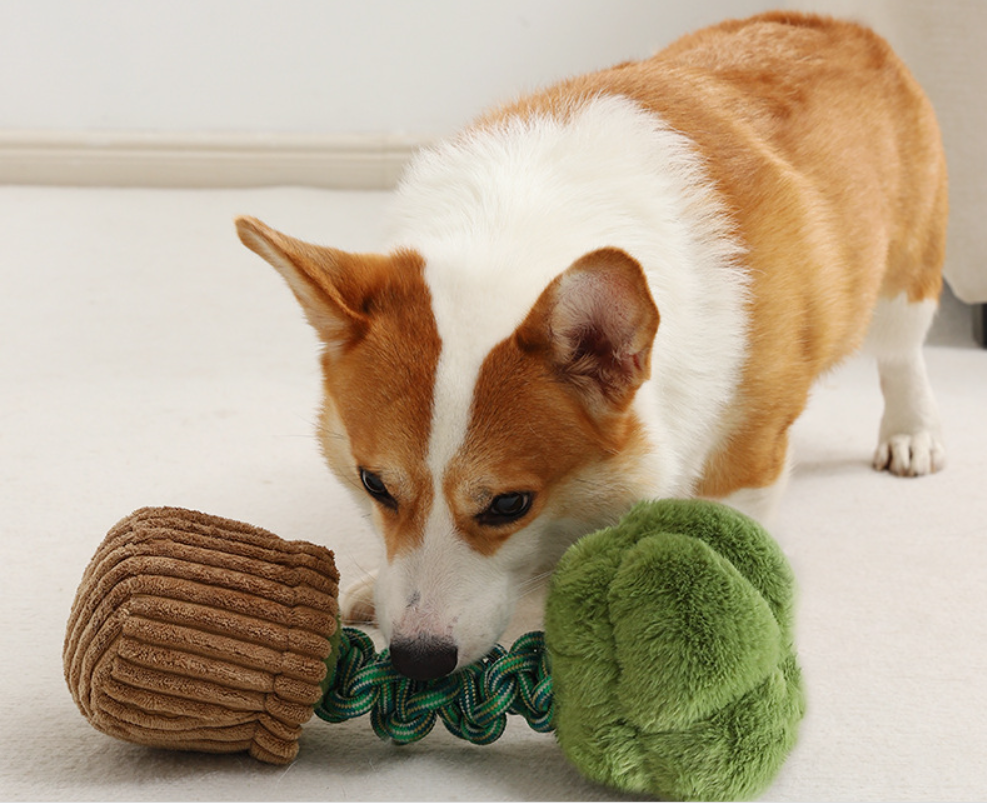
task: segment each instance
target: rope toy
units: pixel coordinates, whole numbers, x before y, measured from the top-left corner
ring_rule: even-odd
[[[780,549],[760,526],[735,511],[712,502],[672,500],[640,503],[617,525],[583,538],[567,552],[554,573],[546,610],[545,632],[530,633],[454,675],[434,681],[414,681],[400,675],[364,632],[338,626],[338,576],[330,550],[300,541],[287,542],[261,528],[179,508],[142,508],[109,531],[85,572],[70,615],[63,654],[67,684],[79,708],[94,727],[113,736],[148,746],[215,752],[247,752],[261,761],[284,765],[296,757],[303,723],[313,715],[334,723],[368,714],[376,734],[402,745],[425,737],[439,720],[452,734],[478,744],[490,744],[503,734],[508,714],[521,715],[536,732],[553,731],[564,753],[587,777],[625,791],[678,799],[736,799],[754,796],[770,783],[794,743],[805,705],[792,633],[793,577]]]
[[[392,667],[386,650],[378,655],[369,636],[354,628],[344,628],[334,674],[322,699],[315,705],[314,714],[331,724],[370,714],[372,727],[380,739],[389,739],[398,744],[407,744],[425,737],[440,718],[448,731],[458,738],[477,744],[486,745],[498,740],[505,730],[508,714],[520,714],[537,733],[552,731],[552,683],[543,632],[532,632],[520,637],[509,650],[498,645],[486,657],[455,674],[433,681],[415,681],[401,675]]]

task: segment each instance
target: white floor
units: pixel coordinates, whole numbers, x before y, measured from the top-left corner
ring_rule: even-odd
[[[295,234],[353,250],[377,246],[386,195],[287,189],[209,192],[4,188],[0,189],[0,656],[0,797],[13,800],[300,799],[617,799],[569,767],[552,739],[515,722],[500,743],[484,748],[458,743],[443,732],[405,749],[377,742],[365,719],[334,727],[313,719],[306,728],[298,761],[288,768],[271,768],[245,758],[171,754],[119,743],[92,730],[77,712],[62,679],[61,648],[66,618],[80,574],[109,526],[137,506],[178,504],[252,522],[285,536],[333,546],[345,582],[373,565],[377,550],[367,527],[322,466],[312,433],[319,388],[315,341],[282,280],[237,242],[231,220],[236,213],[251,213]],[[976,800],[987,794],[987,352],[975,348],[960,310],[950,307],[940,321],[927,358],[946,424],[950,453],[947,471],[921,480],[896,479],[868,468],[881,407],[873,366],[855,360],[823,382],[795,433],[798,463],[774,533],[790,555],[802,590],[797,637],[810,700],[799,743],[767,797],[782,800]]]

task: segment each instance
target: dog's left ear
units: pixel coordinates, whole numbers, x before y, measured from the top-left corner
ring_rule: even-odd
[[[650,377],[651,350],[659,322],[659,315],[641,265],[623,250],[606,247],[583,256],[557,277],[546,289],[516,332],[517,344],[526,352],[543,352],[557,373],[587,395],[592,407],[619,412],[628,406],[640,385]]]

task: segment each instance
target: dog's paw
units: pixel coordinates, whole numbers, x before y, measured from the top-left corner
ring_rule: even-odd
[[[945,450],[940,438],[926,429],[912,434],[898,434],[882,439],[874,455],[873,466],[876,470],[888,470],[893,474],[900,476],[915,477],[937,472],[945,466]]]
[[[345,625],[376,625],[374,594],[374,588],[377,574],[375,570],[352,584],[343,592],[340,602],[341,619]]]

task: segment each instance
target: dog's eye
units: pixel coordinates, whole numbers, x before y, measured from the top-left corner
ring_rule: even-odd
[[[511,492],[496,496],[487,509],[478,515],[477,519],[481,524],[492,525],[501,525],[511,523],[518,520],[526,515],[530,509],[533,501],[533,494],[528,492]]]
[[[363,468],[360,468],[360,476],[362,484],[366,490],[372,497],[385,506],[391,509],[397,509],[397,502],[388,490],[385,484],[378,475]]]

